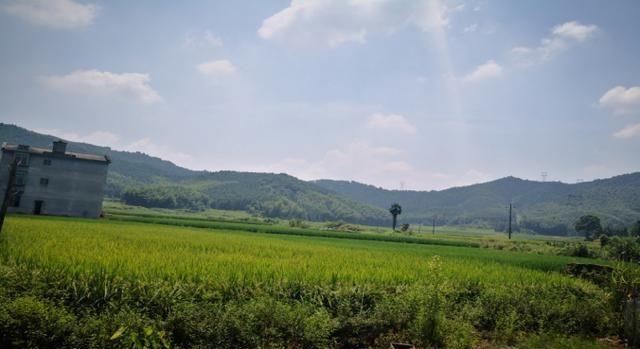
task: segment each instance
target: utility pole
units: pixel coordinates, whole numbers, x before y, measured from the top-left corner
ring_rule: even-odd
[[[436,234],[435,233],[436,216],[436,215],[433,216],[432,227],[432,235]]]
[[[511,239],[512,231],[512,203],[510,203],[509,208],[509,219],[508,234],[508,238]]]
[[[13,198],[14,194],[14,188],[15,180],[17,169],[20,163],[16,158],[11,164],[9,170],[9,175],[5,192],[1,207],[0,208],[0,234],[2,231],[2,229],[7,210],[10,202]]]

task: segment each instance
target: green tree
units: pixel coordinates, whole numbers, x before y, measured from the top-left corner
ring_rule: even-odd
[[[636,237],[640,236],[640,220],[638,220],[631,226],[629,230],[629,234]]]
[[[602,232],[602,228],[600,220],[597,216],[591,215],[584,215],[577,220],[574,227],[576,231],[584,234],[586,240],[590,239],[591,237],[596,235]]]
[[[393,218],[392,225],[393,231],[397,230],[396,229],[397,220],[397,216],[401,214],[402,213],[402,209],[400,205],[397,203],[393,203],[395,204],[392,204],[389,210]]]

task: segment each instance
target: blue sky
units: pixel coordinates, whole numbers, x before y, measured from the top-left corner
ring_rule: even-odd
[[[475,1],[399,0],[203,1],[138,1],[0,0],[0,120],[70,139],[159,156],[191,169],[285,172],[303,179],[333,178],[355,180],[389,188],[438,189],[494,179],[509,175],[538,180],[542,171],[548,172],[548,180],[575,182],[640,170],[640,1]]]

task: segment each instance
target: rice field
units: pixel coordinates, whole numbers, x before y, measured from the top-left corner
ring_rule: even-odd
[[[11,321],[0,316],[0,328],[5,332],[3,340],[31,344],[11,325],[23,320],[25,307],[45,318],[61,313],[85,324],[95,324],[89,329],[74,324],[64,328],[64,336],[76,342],[60,342],[54,347],[136,347],[136,340],[143,338],[158,347],[328,347],[388,347],[391,340],[409,341],[421,347],[475,347],[484,341],[507,345],[522,343],[531,336],[561,336],[582,345],[596,345],[592,338],[616,335],[616,313],[611,304],[611,293],[587,281],[569,277],[561,273],[566,263],[587,261],[579,258],[501,251],[472,247],[371,240],[366,239],[217,229],[205,226],[196,227],[114,220],[90,220],[44,217],[12,216],[6,221],[1,243],[0,298]],[[104,334],[89,336],[86,331]],[[296,333],[287,332],[295,326]]]

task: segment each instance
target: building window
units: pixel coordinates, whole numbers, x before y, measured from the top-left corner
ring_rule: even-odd
[[[48,186],[49,180],[48,178],[40,178],[40,185],[42,186],[46,186],[44,187]]]
[[[20,207],[21,195],[22,194],[18,194],[14,195],[11,202],[11,206],[14,207]]]
[[[52,163],[51,159],[44,159],[43,164],[46,166],[51,166],[51,162]]]
[[[15,179],[15,185],[18,186],[24,186],[25,184],[25,179],[23,175],[17,175]]]
[[[30,166],[29,165],[28,161],[29,159],[27,154],[17,154],[16,153],[15,158],[19,164],[19,166],[26,167]]]

